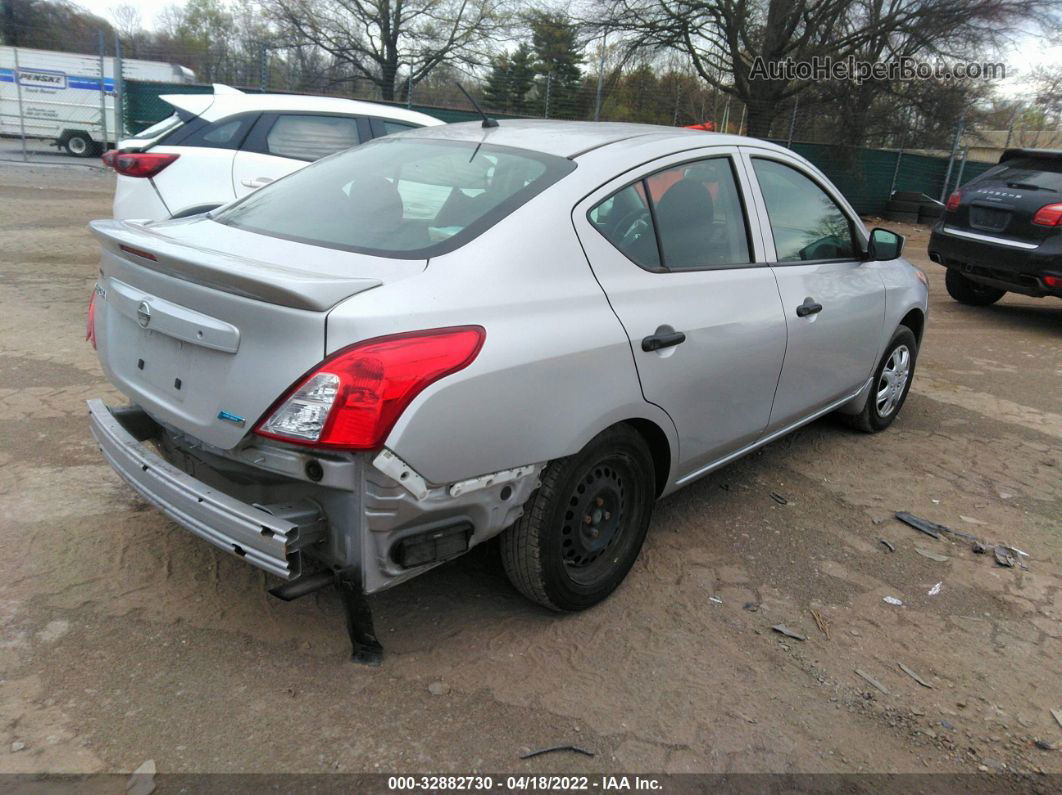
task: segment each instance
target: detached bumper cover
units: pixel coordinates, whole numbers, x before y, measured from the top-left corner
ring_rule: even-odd
[[[152,422],[141,412],[114,414],[101,400],[89,400],[88,404],[91,431],[108,463],[141,495],[173,520],[196,535],[260,568],[285,579],[294,579],[301,574],[301,562],[298,548],[319,538],[325,530],[321,516],[301,505],[286,506],[291,512],[276,509],[280,506],[261,507],[240,501],[209,486],[171,465],[139,440],[144,438],[144,424]],[[298,523],[288,520],[284,515],[297,519]]]

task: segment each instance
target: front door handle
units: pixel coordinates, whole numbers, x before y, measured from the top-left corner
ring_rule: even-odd
[[[806,297],[803,303],[796,308],[796,313],[798,317],[805,317],[822,311],[823,307],[820,303],[815,302],[813,298],[809,297]]]
[[[686,334],[680,331],[671,331],[673,332],[657,333],[644,337],[641,344],[642,350],[646,352],[651,352],[678,345],[682,343],[686,340]]]
[[[255,189],[260,188],[274,181],[272,178],[266,177],[258,177],[254,178],[246,178],[240,181],[246,187]]]

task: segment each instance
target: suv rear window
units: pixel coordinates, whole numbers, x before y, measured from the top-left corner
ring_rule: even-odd
[[[442,254],[464,245],[575,168],[571,160],[526,150],[472,142],[382,138],[359,147],[328,157],[256,192],[214,216],[215,221],[258,233],[328,247],[390,257],[423,258]]]
[[[1019,184],[1055,192],[1062,192],[1062,159],[1029,156],[1011,159],[984,172],[978,180],[994,180],[1011,184]]]

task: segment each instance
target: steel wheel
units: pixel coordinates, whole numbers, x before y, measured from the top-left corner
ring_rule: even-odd
[[[502,534],[500,546],[505,570],[514,585],[528,598],[553,610],[570,611],[586,609],[607,597],[624,579],[637,557],[646,534],[656,493],[654,461],[644,438],[632,427],[621,423],[601,433],[577,454],[551,462],[542,474],[540,485],[525,504],[523,516]]]
[[[68,138],[66,144],[66,148],[69,153],[76,156],[86,156],[89,146],[87,141],[81,136],[75,135]]]
[[[608,553],[623,534],[626,516],[624,481],[632,477],[629,464],[622,458],[613,456],[599,462],[590,468],[571,490],[562,530],[561,555],[570,577],[577,583],[592,584],[610,564]]]
[[[910,375],[911,359],[911,352],[907,345],[898,345],[891,353],[882,370],[878,381],[875,402],[876,410],[879,416],[883,418],[890,416],[895,410],[905,390]]]

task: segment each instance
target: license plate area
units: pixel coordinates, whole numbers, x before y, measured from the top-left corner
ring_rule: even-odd
[[[998,232],[1005,229],[1010,219],[1011,212],[997,207],[988,207],[974,204],[970,206],[969,217],[970,226],[981,230]]]
[[[137,337],[133,352],[135,359],[135,376],[154,393],[166,395],[170,401],[183,402],[192,386],[188,379],[194,378],[196,351],[197,347],[152,330],[136,327]]]

